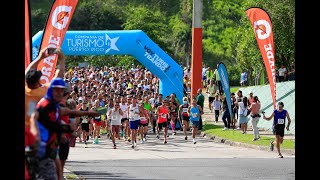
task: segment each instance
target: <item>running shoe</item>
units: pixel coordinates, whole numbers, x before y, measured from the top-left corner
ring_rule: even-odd
[[[113,149],[116,149],[116,144],[114,144]]]
[[[162,143],[167,144],[167,141],[165,141]]]
[[[282,153],[278,154],[278,158],[283,158],[282,154],[280,154]]]
[[[132,146],[132,149],[134,149],[134,145],[132,144],[131,148]]]
[[[270,141],[270,151],[273,151],[274,150],[274,146],[273,142],[275,141]]]
[[[187,136],[186,135],[184,139],[187,140]]]
[[[99,134],[98,138],[101,138]]]
[[[145,141],[141,140],[141,144],[145,143],[143,142]]]
[[[193,139],[193,144],[196,144],[197,143],[195,139]]]
[[[87,142],[85,140],[84,144],[85,144],[84,148],[87,148]]]
[[[86,138],[87,142],[89,140],[89,136],[87,136]]]
[[[157,135],[157,139],[160,139],[159,135]]]

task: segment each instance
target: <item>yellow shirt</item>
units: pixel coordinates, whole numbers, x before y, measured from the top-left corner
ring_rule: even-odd
[[[35,110],[36,105],[39,101],[39,100],[45,96],[48,89],[48,85],[45,85],[40,87],[36,89],[32,89],[28,88],[27,83],[25,86],[25,127],[29,127],[30,123],[30,119],[31,115]]]

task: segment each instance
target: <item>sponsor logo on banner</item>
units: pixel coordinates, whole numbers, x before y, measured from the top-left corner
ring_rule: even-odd
[[[103,52],[106,54],[111,50],[113,50],[120,51],[116,45],[116,43],[119,38],[120,37],[110,38],[107,33],[104,37],[104,35],[76,35],[72,38],[66,38],[67,45],[69,51],[74,52],[80,51],[83,52],[87,51],[90,52],[94,51],[97,52]]]
[[[145,51],[145,55],[144,56],[148,59],[154,64],[162,70],[162,71],[167,72],[169,70],[170,66],[160,57],[152,50],[145,45],[144,47]]]

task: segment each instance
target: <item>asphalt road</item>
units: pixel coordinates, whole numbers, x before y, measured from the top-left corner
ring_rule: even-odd
[[[186,142],[180,131],[178,135],[168,137],[168,144],[163,144],[163,140],[156,139],[154,134],[149,135],[147,140],[143,145],[137,140],[137,147],[133,150],[130,143],[122,140],[118,140],[117,149],[113,149],[112,142],[103,135],[98,144],[88,144],[88,148],[84,148],[84,144],[77,142],[76,147],[71,148],[69,156],[65,168],[71,171],[80,177],[87,179],[146,179],[151,180],[155,179],[170,180],[178,179],[185,180],[194,179],[198,180],[207,179],[226,180],[243,179],[288,180],[295,179],[295,157],[284,154],[284,159],[277,158],[276,152],[270,152],[247,148],[230,146],[214,142],[201,137],[197,137],[198,143],[193,145],[191,136]]]

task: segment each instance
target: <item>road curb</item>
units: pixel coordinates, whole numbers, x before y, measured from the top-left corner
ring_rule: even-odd
[[[223,143],[227,145],[241,147],[250,148],[260,150],[266,151],[270,152],[269,147],[263,146],[254,145],[245,143],[237,142],[233,141],[223,138],[219,137],[214,135],[206,134],[203,132],[201,132],[200,136],[205,138],[208,139],[212,140],[217,143]],[[295,150],[287,149],[281,149],[281,152],[285,153],[289,155],[295,155]]]

